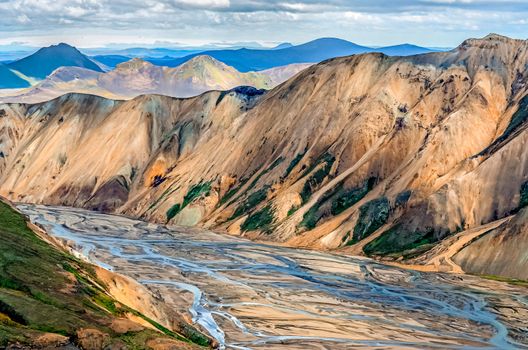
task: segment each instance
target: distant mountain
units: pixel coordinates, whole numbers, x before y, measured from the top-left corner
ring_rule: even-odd
[[[95,61],[111,68],[115,68],[117,65],[130,60],[131,58],[132,57],[121,55],[98,55],[91,57]]]
[[[301,45],[293,46],[280,49],[250,49],[228,50],[215,50],[202,52],[200,55],[208,55],[233,67],[242,72],[266,70],[270,68],[287,65],[295,63],[316,63],[331,58],[369,52],[381,52],[393,55],[405,55],[430,52],[431,50],[407,44],[385,48],[373,48],[359,45],[345,40],[334,38],[321,38]],[[147,59],[148,61],[158,65],[165,65],[171,67],[176,67],[199,54],[194,54],[171,60],[165,60],[162,62],[156,59]]]
[[[398,45],[383,47],[375,49],[375,51],[381,52],[387,55],[392,56],[407,56],[426,53],[432,52],[436,50],[434,50],[410,44],[402,44]]]
[[[176,97],[188,97],[197,95],[210,90],[228,90],[242,85],[263,89],[269,89],[283,82],[309,66],[311,64],[297,64],[269,69],[265,71],[242,73],[209,56],[197,56],[178,67],[173,68],[156,66],[150,63],[137,58],[120,64],[113,70],[106,73],[99,72],[79,67],[61,67],[33,87],[13,94],[9,91],[0,97],[0,101],[21,102],[30,103],[50,100],[61,95],[72,92],[83,93],[118,99],[127,99],[146,94],[158,94]]]
[[[277,50],[293,47],[294,45],[290,43],[282,43],[272,48],[272,50]]]
[[[7,89],[22,88],[29,87],[30,83],[17,75],[12,71],[4,64],[0,64],[0,89]]]
[[[114,70],[99,77],[99,86],[116,94],[127,96],[136,96],[140,94],[153,93],[182,97],[194,96],[209,90],[225,90],[242,85],[249,85],[258,88],[271,88],[271,81],[267,76],[256,73],[242,73],[211,57],[200,55],[175,68],[160,67],[137,58],[119,65]]]
[[[314,64],[308,63],[298,63],[296,64],[292,64],[284,66],[276,67],[267,70],[259,71],[258,73],[266,75],[271,79],[273,87],[274,86],[278,85],[286,81],[300,72],[313,65]]]
[[[99,66],[75,48],[62,42],[61,44],[55,45],[38,50],[37,52],[29,56],[11,63],[7,65],[10,68],[20,72],[29,77],[39,79],[44,79],[56,69],[63,66],[70,66],[86,68],[96,71],[102,71]]]

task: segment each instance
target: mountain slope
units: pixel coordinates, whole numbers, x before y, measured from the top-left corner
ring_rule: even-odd
[[[0,89],[12,89],[29,87],[30,86],[29,82],[23,79],[10,70],[8,67],[0,63]]]
[[[75,48],[66,44],[63,43],[55,45],[38,50],[37,52],[29,56],[11,63],[7,65],[10,68],[18,71],[29,77],[40,79],[44,79],[56,69],[60,67],[67,66],[79,67],[101,72],[101,68],[87,57],[81,53]]]
[[[334,249],[393,259],[418,259],[452,237],[498,221],[519,210],[528,179],[527,124],[528,88],[527,84],[528,42],[494,35],[479,39],[469,39],[452,51],[405,57],[391,57],[377,53],[332,59],[310,67],[269,92],[247,89],[209,92],[188,100],[157,96],[141,96],[129,101],[114,101],[83,95],[67,95],[47,103],[32,105],[1,105],[5,117],[1,119],[0,193],[21,201],[70,205],[122,213],[155,221],[208,227],[263,240],[280,241],[291,246]],[[507,274],[528,278],[519,260]],[[457,270],[442,260],[439,264],[448,271]],[[489,264],[478,270],[488,271]]]
[[[93,349],[114,348],[125,346],[133,348],[145,348],[148,342],[159,338],[172,339],[174,346],[179,346],[183,349],[201,349],[182,336],[170,331],[151,319],[121,303],[110,295],[108,283],[117,283],[124,287],[128,282],[122,277],[108,272],[100,273],[95,267],[85,263],[59,250],[35,234],[28,226],[23,216],[9,205],[0,201],[0,298],[0,346],[5,347],[9,345],[24,346],[28,348],[64,348],[76,346]],[[149,306],[149,297],[141,294],[143,287],[128,285],[127,288],[138,288],[127,291],[143,302],[145,311]],[[164,330],[166,334],[156,331],[156,327]]]

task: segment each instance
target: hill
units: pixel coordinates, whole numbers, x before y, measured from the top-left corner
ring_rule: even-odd
[[[144,314],[127,306],[112,296],[110,284],[121,285],[121,293],[137,299],[147,314],[153,314],[149,307],[157,307],[144,288],[125,278],[100,269],[81,261],[42,239],[52,239],[40,231],[38,236],[28,225],[24,216],[4,201],[0,201],[0,321],[0,346],[5,347],[12,344],[16,348],[74,348],[95,349],[128,347],[133,348],[146,348],[149,344],[161,339],[183,349],[203,349],[175,331],[168,330],[173,326],[165,327]],[[206,346],[208,342],[207,338],[196,333],[193,339]],[[163,315],[164,310],[159,310],[156,314]],[[179,327],[183,328],[183,318]],[[158,321],[167,324],[166,320]]]
[[[37,52],[29,56],[8,64],[9,68],[20,72],[29,77],[37,79],[44,79],[55,70],[60,67],[68,66],[79,67],[101,72],[102,72],[101,68],[87,57],[80,52],[75,48],[66,44],[63,43],[55,45],[38,50]]]
[[[312,66],[268,92],[247,88],[209,92],[193,98],[179,99],[161,96],[141,96],[129,101],[114,101],[92,96],[69,94],[45,103],[33,105],[0,105],[5,117],[1,119],[0,193],[19,201],[69,205],[124,214],[160,222],[207,227],[255,239],[279,242],[290,246],[339,251],[418,265],[423,269],[458,272],[493,273],[498,270],[510,277],[528,279],[525,263],[520,252],[526,251],[528,242],[521,235],[528,199],[528,154],[525,147],[528,136],[528,70],[528,41],[516,40],[493,34],[481,39],[468,39],[452,51],[400,57],[371,53],[333,59]],[[488,239],[495,243],[481,260],[473,258],[480,249],[469,250]]]

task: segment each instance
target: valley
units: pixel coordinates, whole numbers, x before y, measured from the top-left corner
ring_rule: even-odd
[[[19,208],[39,225],[81,257],[106,268],[134,278],[147,287],[167,305],[182,313],[188,313],[192,321],[217,340],[221,349],[375,349],[528,349],[528,340],[525,325],[527,314],[526,288],[466,275],[428,274],[386,266],[369,259],[273,246],[213,233],[205,230],[162,226],[119,216],[107,215],[81,209],[20,204]]]
[[[454,0],[386,1],[366,0],[0,0],[0,329],[1,350],[528,350],[528,20],[528,1]]]

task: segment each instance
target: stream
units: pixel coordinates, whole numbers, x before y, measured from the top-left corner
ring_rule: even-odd
[[[132,277],[160,296],[172,307],[191,316],[194,324],[217,340],[221,349],[501,349],[528,349],[528,289],[473,276],[424,273],[387,266],[369,259],[261,244],[196,228],[168,227],[123,217],[71,208],[21,204],[17,207],[54,237],[62,240],[87,260],[102,267]]]

